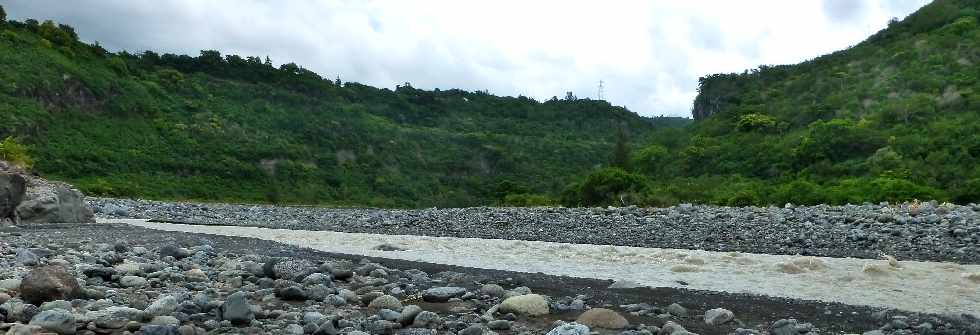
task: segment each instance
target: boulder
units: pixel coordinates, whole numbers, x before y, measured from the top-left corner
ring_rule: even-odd
[[[585,325],[591,328],[622,329],[626,327],[629,323],[625,318],[615,311],[603,308],[593,308],[580,315],[576,321],[577,323]]]
[[[24,199],[15,210],[21,224],[53,223],[57,222],[78,223],[86,223],[95,222],[93,211],[85,204],[83,194],[79,191],[66,184],[51,182],[38,178],[31,178],[28,182],[26,193]]]
[[[65,268],[58,266],[45,266],[36,268],[31,271],[22,279],[20,287],[21,298],[30,303],[38,305],[48,301],[61,300],[69,300],[82,296],[80,287],[75,277],[66,271]]]
[[[26,179],[20,175],[8,173],[0,173],[0,224],[4,221],[11,222],[15,222],[15,211],[18,205],[22,202],[26,189]]]

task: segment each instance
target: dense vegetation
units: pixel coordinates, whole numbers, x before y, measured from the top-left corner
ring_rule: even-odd
[[[539,205],[665,205],[687,202],[739,205],[843,203],[926,200],[980,203],[980,0],[938,0],[853,47],[795,65],[764,66],[741,73],[711,75],[701,79],[693,111],[697,123],[675,118],[646,119],[602,101],[569,98],[540,102],[524,97],[497,97],[484,92],[416,89],[407,83],[392,90],[329,79],[291,63],[276,67],[267,59],[202,51],[199,56],[115,53],[79,41],[72,27],[52,23],[0,21],[0,139],[0,154],[47,175],[77,183],[84,191],[100,195],[199,200],[389,206]]]
[[[888,27],[854,47],[796,65],[764,66],[738,74],[718,74],[701,78],[693,113],[698,122],[686,129],[667,129],[653,133],[646,144],[632,151],[632,169],[605,168],[597,171],[567,188],[562,201],[568,205],[632,204],[661,205],[682,202],[703,202],[729,205],[847,203],[936,199],[961,203],[980,202],[980,26],[980,0],[937,0],[903,20],[890,22]]]
[[[659,124],[685,124],[681,119],[647,119],[605,102],[586,99],[552,99],[542,103],[526,97],[497,97],[484,92],[415,89],[408,83],[391,90],[325,78],[292,63],[276,67],[266,58],[223,55],[216,51],[202,51],[200,56],[111,53],[98,46],[80,42],[73,28],[49,22],[0,20],[0,138],[13,137],[4,147],[13,152],[26,145],[37,171],[50,177],[70,181],[92,195],[253,202],[274,202],[384,206],[454,206],[508,204],[527,205],[553,203],[569,177],[607,163],[620,133],[642,138]]]

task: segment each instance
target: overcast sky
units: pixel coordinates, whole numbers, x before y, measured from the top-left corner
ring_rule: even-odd
[[[854,45],[885,26],[891,17],[903,18],[929,1],[923,0],[842,0],[664,1],[484,0],[409,1],[401,0],[353,1],[159,0],[0,0],[10,19],[50,19],[74,26],[84,41],[97,41],[110,50],[151,51],[197,55],[202,48],[249,56],[270,56],[274,63],[294,62],[327,77],[391,88],[406,81],[419,88],[486,90],[498,95],[524,95],[543,100],[572,91],[578,96],[596,98],[598,81],[604,80],[606,100],[641,114],[689,116],[699,77],[717,72],[737,72],[763,64],[795,63]]]

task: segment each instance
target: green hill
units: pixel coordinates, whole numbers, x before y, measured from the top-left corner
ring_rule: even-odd
[[[293,63],[275,67],[266,59],[221,54],[216,51],[202,51],[200,56],[110,53],[99,46],[80,42],[73,28],[48,22],[0,22],[0,139],[10,137],[26,145],[39,174],[72,182],[92,195],[224,201],[309,203],[339,205],[403,206],[457,206],[504,203],[531,204],[551,202],[570,177],[609,162],[619,131],[640,139],[660,124],[600,100],[571,99],[540,102],[524,97],[497,97],[484,92],[414,89],[409,83],[392,90],[326,79]],[[684,120],[665,119],[664,126],[685,125]]]
[[[694,102],[693,115],[698,122],[687,130],[670,129],[652,134],[652,140],[633,153],[634,171],[602,170],[568,189],[565,200],[566,204],[599,204],[614,203],[665,204],[690,201],[727,204],[850,203],[928,199],[961,202],[980,202],[980,29],[978,25],[979,0],[937,0],[901,21],[890,22],[889,26],[858,45],[796,65],[764,66],[738,74],[715,74],[700,79],[699,94]]]

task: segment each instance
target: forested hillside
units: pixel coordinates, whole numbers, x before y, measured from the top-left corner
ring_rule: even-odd
[[[393,91],[322,77],[291,62],[275,68],[268,59],[221,54],[217,51],[202,51],[200,56],[114,53],[79,41],[73,27],[38,21],[0,22],[0,139],[9,138],[8,150],[24,143],[36,171],[49,177],[72,182],[94,195],[199,200],[385,206],[452,206],[510,204],[525,205],[551,202],[571,176],[610,163],[616,140],[645,137],[659,123],[602,101],[583,99],[553,99],[545,102],[457,90],[419,90],[406,83]],[[684,120],[664,120],[667,125],[684,125]]]
[[[702,78],[692,114],[698,121],[689,129],[670,129],[652,134],[653,140],[633,152],[631,168],[599,170],[566,190],[565,204],[667,204],[690,201],[737,205],[794,203],[798,204],[874,202],[935,199],[963,203],[980,201],[980,30],[978,26],[979,0],[937,0],[903,20],[890,22],[888,27],[854,47],[795,65],[765,66],[738,74],[716,74]]]

